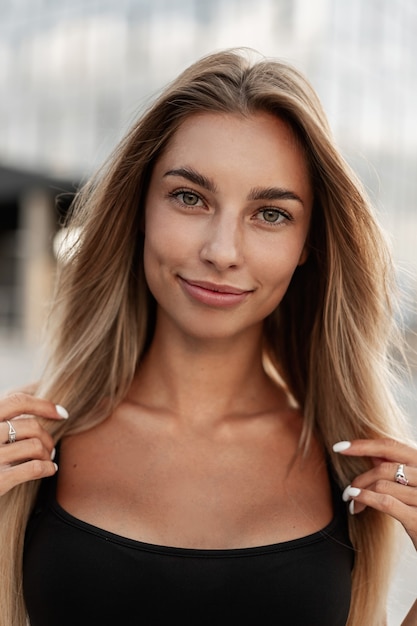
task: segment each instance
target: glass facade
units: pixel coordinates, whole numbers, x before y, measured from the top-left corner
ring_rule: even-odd
[[[223,47],[250,46],[266,55],[285,58],[305,71],[322,98],[338,143],[363,180],[392,239],[399,264],[412,275],[417,273],[417,41],[417,3],[410,0],[224,0],[36,0],[0,0],[0,140],[0,163],[32,169],[54,176],[81,178],[103,161],[140,111],[161,87],[198,56]]]

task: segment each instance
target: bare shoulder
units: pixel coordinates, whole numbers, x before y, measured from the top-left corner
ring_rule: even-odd
[[[95,499],[102,500],[104,492],[116,494],[121,490],[116,487],[130,471],[128,464],[130,456],[126,452],[131,450],[134,444],[137,458],[140,458],[142,444],[145,450],[147,443],[146,430],[146,412],[141,413],[137,406],[133,412],[128,403],[122,403],[111,416],[101,423],[83,432],[64,437],[60,444],[58,479],[58,498],[61,504],[76,513],[79,508],[84,510],[96,506]],[[135,415],[136,431],[143,423],[144,427],[144,436],[133,435],[132,413]]]

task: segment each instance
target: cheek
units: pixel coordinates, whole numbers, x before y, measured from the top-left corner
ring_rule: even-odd
[[[289,282],[294,272],[304,257],[304,239],[293,241],[281,241],[271,246],[264,246],[257,256],[257,263],[258,271],[263,272],[266,281],[271,284],[280,284],[284,282]]]
[[[149,247],[154,251],[162,253],[177,250],[190,241],[192,234],[191,224],[179,216],[173,211],[168,210],[162,203],[162,207],[157,203],[147,209],[146,213],[145,240],[145,245],[148,240]]]
[[[145,238],[144,250],[143,255],[143,269],[146,282],[152,294],[155,296],[153,286],[154,282],[153,277],[154,272],[153,268],[154,264],[152,260],[153,255],[149,248],[148,243]]]
[[[163,251],[164,247],[163,236],[164,231],[162,223],[159,223],[158,216],[147,208],[146,213],[146,219],[144,237],[144,254],[143,258],[145,278],[152,293],[158,269],[163,261],[161,257],[161,250]]]
[[[298,240],[295,245],[286,246],[283,242],[278,246],[269,247],[263,250],[263,254],[258,258],[257,269],[257,275],[261,284],[265,289],[264,293],[265,297],[264,304],[266,308],[263,312],[264,315],[269,315],[278,306],[285,295],[291,281],[294,273],[300,263],[300,258],[303,254],[303,246]]]
[[[169,264],[159,248],[159,246],[155,246],[153,241],[148,237],[145,236],[145,240],[143,258],[143,264],[145,280],[150,291],[157,302],[161,304],[161,297],[163,300],[163,295],[166,290],[166,286]]]
[[[158,277],[164,272],[168,272],[180,264],[185,257],[189,256],[190,237],[181,228],[175,227],[171,220],[163,219],[158,210],[152,214],[148,215],[145,229],[144,244],[144,270],[146,279],[150,288],[158,281]]]
[[[174,238],[170,232],[161,233],[156,239],[145,235],[144,248],[144,264],[145,268],[154,268],[168,266],[174,266],[187,256],[186,241],[174,236]]]

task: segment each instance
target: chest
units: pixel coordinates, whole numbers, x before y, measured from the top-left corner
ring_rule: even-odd
[[[90,433],[72,438],[63,444],[59,463],[58,500],[65,510],[88,523],[132,539],[163,545],[214,549],[256,546],[290,540],[318,531],[331,521],[333,512],[327,469],[322,456],[317,448],[305,459],[296,455],[297,447],[291,436],[250,436],[207,438],[194,435],[183,436],[135,437],[128,441],[117,438],[116,432],[94,437]]]

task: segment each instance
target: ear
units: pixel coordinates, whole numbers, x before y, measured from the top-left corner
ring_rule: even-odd
[[[300,266],[304,264],[307,260],[309,255],[309,248],[307,244],[307,242],[304,246],[299,259],[298,266]]]

